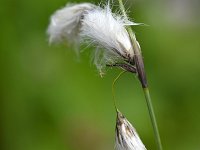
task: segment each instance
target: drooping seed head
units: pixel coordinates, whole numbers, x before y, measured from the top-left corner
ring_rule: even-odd
[[[117,150],[146,150],[146,149],[140,138],[135,129],[127,119],[123,116],[121,112],[118,111],[117,114],[116,124],[115,143],[116,141],[115,148]]]
[[[124,15],[118,14],[112,12],[109,3],[103,7],[97,6],[90,3],[81,3],[83,4],[68,5],[65,7],[56,11],[51,17],[51,21],[47,31],[49,36],[50,43],[55,42],[66,42],[77,46],[81,43],[86,43],[90,45],[94,45],[96,48],[95,53],[94,51],[93,61],[97,68],[101,73],[107,65],[114,66],[118,66],[127,71],[131,72],[138,73],[140,79],[141,70],[138,66],[141,64],[136,60],[140,54],[136,53],[137,52],[132,42],[131,41],[130,36],[125,26],[135,25],[139,24],[129,21]],[[139,50],[140,51],[139,43],[135,39],[136,43]],[[142,87],[146,87],[146,83],[144,83]]]

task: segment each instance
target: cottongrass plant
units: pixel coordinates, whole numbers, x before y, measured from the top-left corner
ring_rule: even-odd
[[[129,20],[126,14],[124,6],[122,0],[118,0],[119,4],[122,14],[112,13],[109,3],[103,7],[97,6],[93,4],[89,3],[75,4],[69,4],[54,13],[51,17],[50,24],[47,31],[49,38],[50,43],[63,42],[70,43],[76,45],[80,44],[85,43],[92,45],[96,47],[94,58],[94,63],[101,74],[105,67],[117,67],[121,68],[126,71],[136,74],[143,88],[149,112],[151,120],[155,135],[158,150],[162,150],[161,142],[153,109],[147,83],[146,76],[144,68],[143,60],[140,46],[130,26],[139,24],[133,22]],[[142,149],[140,140],[131,124],[125,119],[122,120],[118,112],[118,122],[124,126],[117,126],[118,131],[120,131],[121,142],[118,141],[117,146],[118,150],[142,150],[145,149],[144,145]],[[127,131],[123,129],[123,131],[121,127],[127,127]],[[134,133],[137,136],[132,136]],[[141,145],[141,148],[136,148]],[[132,148],[129,144],[133,145]],[[129,128],[131,130],[128,132]],[[131,136],[128,135],[131,133]]]

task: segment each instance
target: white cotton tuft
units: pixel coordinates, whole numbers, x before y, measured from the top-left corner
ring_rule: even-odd
[[[97,6],[89,3],[83,3],[81,4],[69,5],[55,12],[51,17],[51,21],[49,26],[47,32],[49,36],[49,42],[52,43],[61,42],[65,42],[77,46],[81,43],[89,42],[91,44],[95,44],[96,50],[94,53],[94,63],[99,71],[102,72],[106,65],[110,65],[118,63],[130,62],[134,62],[134,52],[130,38],[128,33],[125,27],[131,25],[138,25],[138,24],[130,21],[125,17],[121,15],[112,13],[110,7],[109,3],[104,7]]]
[[[126,25],[135,25],[134,23],[129,21],[121,16],[118,16],[112,13],[108,3],[108,5],[104,8],[98,7],[98,8],[91,10],[87,10],[82,21],[81,34],[82,38],[85,38],[94,43],[104,48],[110,53],[115,54],[113,55],[123,57],[128,59],[133,58],[134,53],[133,50],[129,36],[128,32],[125,28]]]
[[[140,138],[135,129],[127,119],[119,112],[117,112],[116,132],[115,141],[116,142],[115,147],[116,150],[146,150],[146,149]]]
[[[51,21],[49,26],[47,32],[49,36],[49,42],[52,43],[66,41],[70,43],[74,42],[79,40],[78,33],[79,35],[80,20],[84,11],[93,9],[95,6],[95,5],[88,3],[81,3],[83,4],[68,5],[65,7],[61,9],[56,11],[51,17]]]

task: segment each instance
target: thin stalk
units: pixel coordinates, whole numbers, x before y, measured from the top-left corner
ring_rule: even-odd
[[[162,150],[162,146],[160,137],[158,128],[156,119],[154,111],[152,104],[151,98],[150,96],[149,89],[147,88],[143,88],[144,93],[148,109],[151,121],[152,124],[155,137],[155,139],[157,147],[158,150]]]
[[[162,146],[160,137],[159,132],[157,125],[156,119],[152,104],[150,95],[148,87],[146,82],[145,80],[145,84],[143,84],[143,89],[147,105],[149,114],[150,116],[151,121],[153,128],[155,139],[157,147],[158,150],[162,150]],[[128,25],[127,30],[128,31],[132,44],[133,44],[133,48],[135,51],[134,50],[135,55],[137,55],[141,57],[141,54],[138,53],[141,53],[140,48],[138,46],[135,35],[133,32],[131,27],[129,26]],[[122,0],[118,0],[120,8],[124,17],[127,19],[128,19]],[[144,79],[146,80],[146,76],[144,74]],[[143,67],[143,60],[142,62],[141,61]],[[140,81],[144,81],[142,80],[140,79]]]
[[[115,108],[116,112],[118,112],[118,110],[115,96],[115,92],[114,88],[115,84],[120,77],[125,73],[128,71],[122,71],[114,80],[112,84],[112,96]]]

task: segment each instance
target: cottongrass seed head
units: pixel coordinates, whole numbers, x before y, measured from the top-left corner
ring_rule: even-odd
[[[75,44],[80,43],[85,43],[95,45],[96,51],[94,54],[94,63],[100,71],[108,64],[114,64],[124,62],[133,62],[134,51],[131,43],[129,35],[125,27],[129,25],[138,25],[135,23],[130,21],[124,16],[119,14],[115,14],[111,12],[110,5],[109,3],[103,7],[98,6],[88,3],[83,3],[81,4],[69,5],[55,12],[51,17],[51,21],[47,31],[49,36],[49,42],[60,42],[65,41],[69,43],[75,42]]]
[[[118,150],[146,150],[146,149],[140,138],[135,129],[131,124],[123,115],[121,112],[117,111],[116,127],[115,140],[115,149]]]

